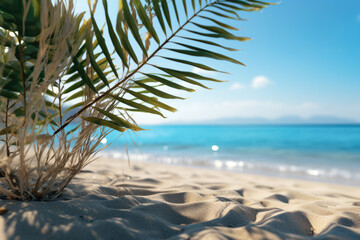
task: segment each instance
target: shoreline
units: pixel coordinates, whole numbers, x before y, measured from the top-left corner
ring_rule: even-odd
[[[8,213],[0,215],[0,239],[7,239],[152,239],[205,239],[307,239],[311,238],[322,239],[360,239],[360,188],[302,180],[286,179],[182,166],[132,161],[130,169],[126,160],[101,158],[91,163],[72,181],[58,200],[47,202],[25,202],[0,200],[2,207],[8,208]]]
[[[281,179],[284,180],[288,179],[288,180],[301,182],[302,181],[310,183],[311,182],[328,185],[332,185],[342,187],[349,187],[360,188],[360,183],[353,183],[342,181],[338,184],[335,179],[324,179],[320,178],[320,179],[313,178],[306,176],[289,176],[289,174],[278,175],[277,172],[269,173],[258,171],[253,171],[255,172],[234,169],[228,168],[219,168],[202,165],[196,165],[177,163],[152,162],[151,162],[148,163],[154,164],[165,165],[169,166],[173,165],[177,167],[182,167],[192,169],[200,169],[212,171],[219,171],[224,173],[224,174],[228,173],[232,173],[241,175],[257,177],[271,178],[279,180]],[[133,161],[139,164],[142,163],[147,163],[147,161],[139,161],[135,160]],[[352,180],[347,180],[350,181]]]
[[[239,176],[243,175],[246,178],[251,177],[264,179],[273,179],[277,181],[282,181],[287,180],[291,181],[302,182],[306,184],[311,184],[309,183],[324,185],[329,186],[349,188],[359,188],[360,192],[360,185],[356,184],[344,183],[337,183],[332,181],[320,179],[312,179],[304,177],[297,176],[293,177],[287,175],[279,176],[275,174],[268,174],[264,172],[250,172],[235,170],[233,169],[213,168],[206,166],[199,165],[195,165],[176,163],[151,162],[143,161],[133,161],[136,165],[144,163],[148,163],[152,165],[167,166],[173,166],[190,170],[190,171],[197,170],[205,171],[216,172],[227,174],[231,173]]]
[[[356,187],[360,187],[360,179],[354,178],[347,178],[338,176],[336,177],[331,177],[322,175],[326,170],[315,167],[308,168],[304,167],[296,172],[288,171],[281,171],[280,168],[285,166],[275,163],[276,167],[271,168],[267,165],[258,162],[255,164],[252,162],[230,160],[226,161],[216,160],[214,161],[210,159],[204,160],[198,157],[190,159],[186,158],[181,158],[177,159],[170,157],[165,154],[143,154],[130,152],[129,154],[131,162],[144,163],[150,163],[172,165],[183,167],[191,167],[218,171],[231,172],[241,174],[259,175],[263,176],[286,179],[300,180],[313,181],[321,183],[325,183]],[[121,153],[113,150],[105,150],[100,157],[113,159],[120,158],[127,158],[126,154]],[[288,164],[290,165],[286,165],[287,170],[294,168],[299,168],[299,166],[295,166]],[[246,167],[247,164],[256,166],[250,167]],[[320,175],[310,175],[315,173],[320,173]]]
[[[172,165],[174,169],[178,169],[186,172],[189,171],[191,172],[198,171],[207,173],[210,172],[214,174],[224,174],[228,176],[243,177],[246,179],[251,178],[265,182],[272,180],[276,182],[283,182],[286,180],[292,183],[319,185],[323,187],[332,187],[339,190],[341,189],[352,190],[359,190],[357,196],[360,197],[360,185],[354,185],[316,180],[301,178],[282,176],[268,175],[260,173],[253,173],[237,171],[236,170],[224,169],[210,168],[206,166],[196,165],[187,165],[179,163],[172,163],[154,162],[142,161],[130,160],[130,166],[129,170],[133,172],[132,168],[138,169],[138,165],[142,165],[149,166],[150,168],[154,167],[159,168],[164,168],[171,171]],[[105,158],[109,161],[118,161],[118,159],[112,158]],[[124,173],[126,174],[126,170]]]

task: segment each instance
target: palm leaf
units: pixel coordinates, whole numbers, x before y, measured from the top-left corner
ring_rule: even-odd
[[[91,64],[94,69],[104,83],[109,86],[108,80],[96,61],[95,57],[93,53],[92,44],[92,42],[90,30],[88,27],[89,30],[86,35],[86,43],[87,51],[90,61]]]
[[[121,126],[115,122],[113,121],[105,120],[101,118],[95,117],[85,117],[81,116],[82,119],[89,122],[96,124],[100,126],[105,126],[110,128],[121,132],[125,132],[127,129]]]
[[[150,64],[151,58],[160,57],[166,62],[176,62],[188,67],[197,67],[204,70],[225,73],[200,62],[199,58],[211,59],[224,61],[246,66],[241,62],[212,48],[231,51],[236,51],[236,49],[216,42],[219,38],[244,42],[251,39],[247,37],[241,37],[234,35],[232,31],[237,31],[238,29],[226,23],[223,19],[244,20],[239,16],[238,11],[255,11],[266,7],[269,3],[253,0],[227,0],[199,1],[191,0],[191,6],[194,11],[190,14],[187,1],[183,0],[181,5],[172,0],[171,6],[166,0],[148,0],[144,6],[141,0],[133,0],[129,2],[125,0],[120,0],[116,24],[116,31],[119,37],[115,36],[108,10],[107,1],[103,0],[104,7],[109,36],[115,50],[126,68],[131,66],[125,64],[125,57],[129,55],[135,64],[134,68],[124,71],[123,77],[112,84],[110,88],[85,105],[62,126],[58,129],[63,128],[77,116],[96,103],[105,99],[111,99],[120,111],[132,111],[149,113],[163,116],[160,109],[173,112],[177,110],[164,102],[160,99],[184,99],[180,97],[159,89],[159,87],[165,86],[170,88],[192,92],[194,90],[183,85],[189,84],[209,89],[202,81],[223,82],[216,77],[211,77],[194,73],[185,69],[178,69]],[[105,72],[109,71],[106,66],[110,66],[110,70],[117,76],[117,70],[113,64],[105,39],[102,35],[91,11],[91,21],[96,38],[106,58],[107,65],[100,69]],[[91,118],[87,120],[100,125],[109,126],[110,128],[131,129],[130,125],[116,125],[115,122],[121,122],[115,114],[97,109],[103,116],[109,119],[103,122],[98,119]],[[82,79],[71,86],[72,91],[76,89],[75,84],[80,85],[88,82],[79,68],[82,65],[78,64],[77,73]],[[97,71],[93,56],[91,62],[98,76],[96,81],[103,80],[103,87],[105,83],[104,76]],[[134,49],[141,49],[145,59],[139,62]],[[159,44],[152,53],[148,52],[150,41],[154,41]],[[181,55],[181,57],[160,54],[164,49]],[[182,22],[179,13],[180,7],[188,18]],[[144,72],[145,66],[152,66],[155,72]],[[69,99],[79,98],[81,91],[77,91]],[[195,22],[196,19],[202,19],[213,24]],[[153,16],[158,19],[158,25],[152,25]],[[135,41],[133,45],[129,40],[129,31]],[[170,12],[174,12],[177,21],[173,21]],[[86,50],[91,51],[90,38]],[[174,31],[167,36],[167,27]],[[175,48],[168,45],[174,43],[181,48]],[[146,37],[145,44],[140,36]],[[179,42],[180,39],[192,42]],[[186,36],[181,36],[180,33],[186,33]],[[98,86],[93,87],[99,92]],[[160,34],[161,30],[166,36]]]
[[[160,41],[158,36],[151,22],[146,13],[146,12],[141,3],[140,0],[134,0],[134,3],[137,10],[139,16],[142,22],[147,29],[151,35],[155,40],[159,45],[160,43]]]
[[[106,0],[103,0],[103,2],[105,13],[106,20],[110,37],[114,46],[115,50],[122,61],[123,65],[127,67],[128,69],[128,65],[127,60],[120,43],[115,34],[112,23],[111,23],[108,11],[107,2]]]
[[[111,122],[117,125],[134,131],[138,131],[143,130],[143,129],[115,115],[97,107],[95,107],[96,110],[101,113],[113,121]]]
[[[147,56],[147,52],[143,43],[141,39],[140,35],[138,31],[138,27],[133,17],[130,12],[129,7],[126,1],[127,0],[122,0],[123,2],[123,15],[126,22],[129,27],[130,31],[132,32],[133,36],[140,47],[145,55]]]
[[[98,42],[102,50],[102,51],[111,67],[115,75],[118,77],[117,71],[115,66],[110,55],[108,48],[105,42],[105,40],[100,31],[96,22],[92,11],[90,11],[91,15],[91,21],[93,26],[94,32],[96,36]],[[90,0],[89,1],[89,7],[90,5]]]
[[[176,83],[172,81],[170,81],[166,79],[156,75],[150,74],[143,74],[145,75],[151,79],[152,79],[157,82],[159,82],[163,84],[172,88],[178,89],[180,90],[184,90],[189,92],[193,92],[196,90],[188,88]]]
[[[180,20],[177,8],[176,1],[174,0],[172,0],[172,2],[176,16],[176,17],[178,24],[180,24]]]
[[[229,51],[238,51],[238,49],[230,48],[223,45],[221,45],[215,42],[205,40],[201,39],[190,38],[188,37],[178,36],[181,38],[189,40],[194,41],[205,44],[214,46],[222,48]]]
[[[217,19],[207,17],[205,16],[200,16],[201,18],[209,20],[222,27],[227,29],[234,30],[238,30],[240,29],[231,26],[222,22],[215,20]]]
[[[200,63],[188,61],[187,60],[172,58],[163,56],[159,56],[165,59],[173,61],[184,64],[193,66],[204,70],[211,71],[220,72],[224,73],[226,72],[219,71],[215,69]]]
[[[184,12],[185,10],[186,17],[188,17],[187,6],[186,0],[182,0],[183,4]]]
[[[86,83],[94,92],[98,92],[97,91],[91,80],[87,74],[86,73],[84,69],[81,65],[77,58],[75,57],[73,57],[73,61],[74,65],[76,68],[82,80],[81,85],[82,83],[84,84]],[[73,51],[69,43],[68,44],[69,48],[69,52]]]
[[[169,94],[157,89],[156,88],[145,84],[140,81],[135,81],[136,84],[145,89],[149,92],[152,93],[157,96],[162,98],[171,99],[183,99],[181,100],[185,99],[183,98]]]
[[[166,35],[166,29],[162,14],[159,6],[159,0],[152,0],[153,8],[158,19],[162,29],[163,29],[163,31]]]
[[[171,31],[172,29],[172,27],[170,14],[167,2],[166,0],[161,0],[161,4],[162,8],[163,11],[169,27],[170,27]]]
[[[159,115],[163,117],[164,117],[160,112],[152,108],[146,106],[142,104],[138,103],[134,101],[129,100],[122,97],[117,96],[110,94],[110,98],[111,97],[116,100],[124,104],[134,108],[135,109],[142,112],[154,114]]]

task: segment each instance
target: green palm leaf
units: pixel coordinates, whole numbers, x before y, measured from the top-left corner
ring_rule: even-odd
[[[151,35],[155,40],[159,45],[160,43],[160,41],[158,36],[150,21],[150,20],[147,15],[146,12],[141,3],[140,0],[134,0],[134,3],[137,10],[139,16],[142,22],[147,29]]]
[[[170,27],[171,31],[172,29],[171,19],[170,15],[168,5],[166,0],[161,0],[161,4],[162,8],[163,11],[169,27]]]
[[[173,61],[184,64],[193,66],[204,70],[211,71],[219,72],[226,73],[221,71],[220,71],[210,67],[203,64],[189,61],[181,59],[177,59],[163,56],[159,56],[165,59]]]
[[[110,39],[124,66],[128,68],[130,62],[125,60],[129,55],[136,65],[131,69],[122,69],[124,74],[122,78],[113,83],[109,89],[99,95],[80,109],[78,113],[69,118],[65,126],[81,113],[103,99],[113,99],[115,108],[125,112],[130,111],[150,113],[162,116],[161,109],[173,112],[177,110],[159,99],[184,99],[159,88],[164,86],[178,90],[193,92],[192,88],[185,87],[184,83],[209,89],[202,81],[223,82],[217,78],[199,74],[183,69],[176,69],[149,63],[155,56],[160,57],[165,61],[180,63],[184,67],[196,67],[204,70],[225,73],[198,61],[201,58],[225,61],[245,66],[242,62],[212,48],[216,48],[221,50],[236,51],[237,49],[216,42],[219,38],[244,42],[251,39],[247,37],[241,37],[234,35],[232,31],[238,31],[238,29],[226,23],[223,19],[244,20],[239,16],[238,11],[253,11],[261,9],[270,4],[254,0],[229,0],[199,1],[191,0],[191,5],[194,12],[190,15],[187,1],[183,0],[181,7],[187,18],[184,22],[181,21],[179,12],[180,6],[173,0],[170,6],[166,0],[149,0],[145,6],[140,0],[133,0],[129,2],[125,0],[120,0],[116,24],[116,31],[119,37],[115,36],[108,10],[107,1],[103,0],[106,20]],[[96,38],[105,56],[106,64],[100,68],[99,62],[95,63],[95,54],[89,56],[91,65],[97,74],[96,79],[92,79],[92,83],[96,83],[101,79],[103,88],[106,83],[104,76],[99,70],[109,72],[108,65],[113,73],[118,76],[105,41],[95,21],[93,13],[91,13],[91,20]],[[98,119],[88,119],[97,124],[105,124],[114,129],[113,123],[122,130],[134,128],[126,125],[117,126],[114,122],[121,122],[115,114],[97,109],[101,114],[110,120],[99,121]],[[75,75],[69,78],[72,82],[80,77],[82,78],[64,91],[71,92],[85,84],[90,85],[80,68],[82,62],[77,64]],[[85,92],[81,90],[72,94],[67,100],[77,99]],[[148,52],[151,40],[159,44],[152,53]],[[178,54],[182,57],[164,55],[162,50],[168,50]],[[144,56],[143,60],[139,62],[135,52],[139,48]],[[156,71],[152,73],[144,71],[144,66],[152,66]],[[87,36],[87,51],[93,50],[90,45],[91,39]],[[159,25],[152,25],[152,18],[157,18]],[[196,22],[195,19],[201,19],[209,22],[214,25],[201,22]],[[174,31],[167,37],[167,27]],[[100,91],[99,84],[90,89]],[[129,31],[135,43],[129,41]],[[182,48],[176,48],[168,45],[175,44]],[[177,21],[173,21],[171,14],[172,10],[176,14],[172,17]],[[165,38],[160,34],[159,29],[165,34]],[[145,42],[140,36],[146,36]],[[187,42],[179,42],[180,38]],[[179,32],[186,33],[184,37]],[[203,31],[198,31],[199,27]]]
[[[143,130],[143,129],[133,124],[132,124],[125,120],[115,115],[97,107],[95,107],[96,110],[104,115],[110,119],[111,119],[114,124],[134,131],[138,131]]]
[[[111,67],[115,75],[118,77],[117,71],[115,66],[110,55],[108,48],[105,42],[105,40],[101,33],[95,20],[94,17],[93,13],[91,11],[91,21],[93,25],[94,32],[96,36],[98,42],[102,50],[102,51]]]
[[[162,29],[163,29],[163,31],[166,35],[166,29],[163,18],[159,5],[159,0],[152,0],[153,8],[158,19]]]
[[[81,116],[82,119],[92,123],[96,124],[100,126],[105,126],[118,131],[121,132],[125,132],[127,129],[121,126],[113,121],[105,120],[101,118],[95,117],[83,117]]]
[[[83,68],[80,63],[75,56],[74,58],[73,56],[73,61],[74,65],[76,68],[82,80],[83,81],[79,84],[84,84],[86,83],[94,92],[98,92],[97,91],[91,80]],[[72,50],[69,44],[70,53]]]
[[[180,90],[184,90],[189,92],[193,92],[196,90],[188,88],[176,83],[172,81],[170,81],[166,79],[156,75],[150,74],[145,74],[144,72],[144,76],[145,75],[151,79],[156,80],[154,81],[159,82],[163,84],[172,88],[178,89]]]
[[[162,98],[171,99],[183,99],[181,100],[185,99],[183,98],[169,94],[160,90],[156,89],[156,88],[145,84],[140,81],[135,81],[136,84],[145,89],[149,91],[148,92],[152,93],[157,96]]]
[[[114,46],[115,50],[121,59],[124,66],[126,66],[128,69],[128,65],[127,60],[120,43],[115,34],[112,23],[111,23],[108,11],[107,2],[106,0],[103,0],[104,9],[105,11],[105,15],[110,37]]]
[[[176,17],[178,24],[180,24],[180,20],[177,8],[176,1],[174,0],[172,0],[172,2],[176,16]]]
[[[129,28],[133,35],[136,41],[142,50],[145,55],[147,56],[147,52],[143,43],[141,39],[140,35],[138,31],[138,27],[135,22],[133,17],[130,12],[129,7],[126,1],[127,0],[122,0],[123,2],[123,15],[125,20],[129,27]]]
[[[142,112],[154,114],[159,115],[163,117],[164,117],[160,112],[152,108],[146,106],[142,104],[138,103],[134,101],[129,100],[122,97],[116,96],[112,94],[110,94],[110,98],[111,97],[116,100],[124,104],[134,108],[135,109]]]
[[[185,10],[186,17],[188,17],[187,6],[186,0],[182,0],[183,4],[184,12]]]

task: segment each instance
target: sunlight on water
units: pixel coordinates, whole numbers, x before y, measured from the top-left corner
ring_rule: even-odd
[[[238,163],[234,161],[226,161],[225,164],[227,168],[234,168],[238,166]]]
[[[147,126],[152,131],[140,132],[130,138],[125,134],[118,139],[116,134],[108,135],[106,141],[115,141],[103,154],[116,158],[125,158],[126,146],[129,150],[130,160],[159,162],[165,163],[197,166],[242,172],[257,173],[269,175],[310,179],[360,185],[360,125],[324,125],[312,126],[306,126]],[[132,140],[136,143],[137,147],[133,147]]]
[[[319,172],[321,171],[313,169],[309,169],[308,171],[307,169],[307,174],[313,176],[317,176],[321,173]]]
[[[217,168],[222,168],[223,164],[223,162],[219,160],[215,160],[214,162],[214,166]]]
[[[219,146],[215,145],[211,145],[213,146],[211,147],[212,151],[214,151],[215,152],[219,150]]]

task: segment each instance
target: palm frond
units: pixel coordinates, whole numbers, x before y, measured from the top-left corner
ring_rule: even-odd
[[[105,39],[99,29],[91,8],[91,20],[97,40],[112,72],[116,77],[108,89],[100,94],[94,94],[94,98],[84,106],[63,125],[55,133],[61,130],[74,119],[87,109],[92,107],[95,103],[108,98],[115,100],[116,108],[125,111],[136,111],[162,115],[160,109],[175,111],[172,107],[164,103],[159,99],[185,99],[181,97],[167,93],[164,87],[192,92],[193,89],[183,86],[189,84],[209,89],[202,81],[210,81],[221,82],[221,80],[188,71],[160,66],[151,63],[155,57],[161,57],[166,65],[166,61],[179,63],[186,67],[196,67],[210,71],[224,72],[203,64],[196,58],[204,58],[225,61],[246,66],[242,62],[223,53],[223,51],[235,51],[236,49],[216,43],[216,39],[222,39],[243,42],[251,38],[239,36],[233,33],[237,28],[225,23],[223,19],[243,21],[238,12],[245,11],[257,11],[272,3],[252,0],[225,0],[205,1],[201,0],[188,2],[184,0],[179,5],[174,1],[170,4],[165,0],[149,0],[150,5],[143,5],[140,0],[134,0],[130,1],[120,0],[116,24],[117,37],[109,16],[107,0],[102,1],[104,7],[109,36],[114,49],[122,64],[121,71],[125,73],[120,79],[108,49],[109,43],[105,43]],[[101,79],[105,78],[99,71],[107,72],[109,67],[95,69]],[[188,18],[181,22],[179,11],[183,11]],[[150,40],[159,44],[149,52]],[[154,72],[143,72],[144,66],[153,67]],[[95,66],[94,53],[90,53],[91,67]],[[92,51],[90,37],[88,37],[87,46],[87,51]],[[177,53],[170,57],[166,56],[166,51]],[[208,46],[219,47],[221,51],[209,49]],[[82,94],[79,92],[69,98],[72,99]],[[138,61],[140,52],[143,56],[143,61]],[[129,39],[134,39],[134,44],[130,43]],[[81,84],[89,84],[84,79]],[[151,24],[156,18],[158,23]],[[95,89],[89,85],[92,90],[97,93]],[[82,75],[81,70],[76,73]],[[129,68],[135,64],[134,69]],[[147,36],[143,40],[141,36]],[[188,5],[192,7],[191,12]],[[175,43],[179,48],[174,47]],[[147,80],[152,80],[146,84]]]

